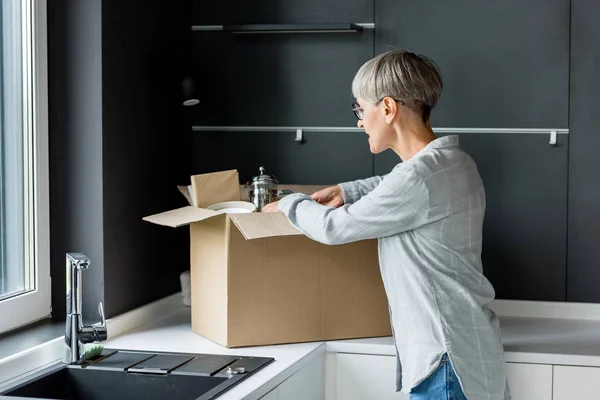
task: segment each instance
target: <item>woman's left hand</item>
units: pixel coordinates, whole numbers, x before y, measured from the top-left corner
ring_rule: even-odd
[[[278,208],[278,201],[276,201],[268,204],[261,208],[261,212],[275,212],[279,211]]]

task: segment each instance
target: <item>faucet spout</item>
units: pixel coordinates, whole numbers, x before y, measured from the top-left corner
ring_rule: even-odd
[[[66,279],[67,283],[66,304],[67,309],[65,327],[65,352],[63,362],[67,364],[82,364],[85,360],[85,353],[84,344],[98,342],[107,340],[107,330],[102,303],[99,303],[98,310],[101,321],[90,326],[84,326],[81,314],[82,306],[82,295],[81,272],[89,267],[90,261],[88,257],[80,253],[67,253],[66,260]]]

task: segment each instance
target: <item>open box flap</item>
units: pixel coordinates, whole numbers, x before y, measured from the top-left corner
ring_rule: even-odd
[[[269,237],[287,236],[304,235],[292,226],[286,216],[282,212],[268,213],[255,212],[255,213],[228,214],[230,218],[247,240],[257,239]]]
[[[193,206],[201,208],[205,208],[213,204],[228,201],[240,201],[240,190],[239,179],[237,170],[228,170],[211,173],[195,175],[191,176],[191,197]]]
[[[192,186],[190,185],[187,186],[179,185],[177,187],[180,192],[185,197],[187,201],[190,206],[194,206],[192,198]]]
[[[191,224],[192,223],[207,219],[220,214],[214,211],[190,206],[184,207],[157,214],[145,217],[142,219],[145,221],[160,225],[172,227],[179,227]]]

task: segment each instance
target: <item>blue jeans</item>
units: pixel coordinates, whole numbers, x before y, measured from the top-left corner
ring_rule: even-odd
[[[439,367],[427,379],[420,383],[417,387],[413,388],[410,394],[410,400],[466,400],[465,396],[447,354],[445,354],[441,359]]]

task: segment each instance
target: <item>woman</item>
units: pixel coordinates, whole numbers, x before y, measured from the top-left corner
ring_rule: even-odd
[[[436,138],[429,122],[429,115],[442,93],[442,80],[436,65],[424,56],[397,50],[379,55],[364,64],[353,79],[352,90],[357,102],[352,106],[360,127],[367,132],[371,152],[377,154],[390,148],[403,160],[389,174],[341,184],[321,190],[311,195],[293,194],[265,207],[263,211],[282,211],[297,229],[316,241],[328,244],[340,244],[378,237],[380,268],[389,303],[391,320],[398,359],[396,390],[410,393],[410,399],[501,400],[510,399],[498,320],[488,306],[495,294],[492,286],[482,273],[481,254],[483,221],[485,209],[485,192],[476,165],[470,156],[460,149],[457,135]]]

